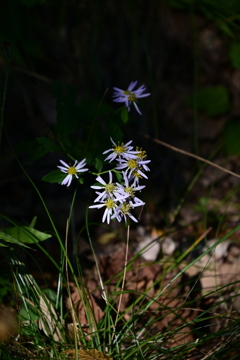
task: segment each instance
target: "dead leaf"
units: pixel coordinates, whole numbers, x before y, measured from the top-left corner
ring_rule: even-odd
[[[99,322],[102,317],[103,317],[104,313],[97,304],[94,298],[87,289],[83,289],[82,293],[80,295],[78,288],[73,284],[71,284],[71,291],[72,289],[71,299],[68,298],[66,302],[66,307],[70,312],[73,318],[77,315],[80,325],[86,325],[91,326],[92,329],[95,328],[95,324]],[[72,303],[74,308],[72,308]]]
[[[188,294],[189,301],[192,293],[192,300],[196,298],[199,294],[199,290],[190,292],[191,284],[189,277],[185,274],[181,275],[172,283],[172,279],[179,273],[180,269],[175,269],[163,275],[166,269],[159,263],[150,263],[141,257],[135,258],[133,254],[129,251],[128,258],[128,267],[125,280],[124,291],[122,295],[120,311],[124,313],[124,317],[126,321],[131,317],[131,305],[135,300],[136,296],[145,293],[146,302],[155,298],[155,301],[149,306],[149,317],[162,318],[156,322],[155,327],[157,332],[163,332],[172,328],[172,337],[166,340],[167,347],[171,347],[188,342],[193,340],[191,329],[186,325],[196,317],[196,312],[184,308],[185,300]],[[121,288],[121,279],[123,275],[125,260],[125,248],[110,255],[99,257],[99,266],[103,282],[108,281],[108,287],[106,291],[112,296],[114,293],[119,292],[113,297],[117,309]],[[95,269],[90,280],[87,284],[91,291],[94,295],[100,297],[99,287],[98,279],[96,270]],[[170,284],[163,293],[160,291]],[[196,280],[192,281],[195,285]],[[119,281],[119,287],[116,286]]]
[[[99,350],[93,349],[95,350],[78,350],[78,359],[81,360],[96,360],[94,359],[101,360],[113,360],[113,358],[112,358],[108,355],[98,351]],[[69,359],[76,359],[76,353],[75,349],[72,349],[64,351],[68,356]]]
[[[47,336],[52,335],[54,340],[56,341],[60,341],[62,340],[62,336],[58,326],[59,322],[59,319],[51,302],[45,297],[43,298],[39,293],[40,303],[41,315],[39,318],[38,323],[39,329],[43,331]]]
[[[62,341],[62,336],[58,326],[59,322],[59,318],[53,306],[46,296],[42,296],[37,289],[32,279],[28,274],[27,277],[39,298],[41,312],[39,312],[39,316],[38,323],[39,329],[43,331],[47,336],[52,335],[54,340],[57,341]]]
[[[7,341],[8,339],[11,335],[16,335],[18,331],[18,325],[16,316],[13,310],[13,309],[5,307],[6,306],[0,305],[0,342]]]

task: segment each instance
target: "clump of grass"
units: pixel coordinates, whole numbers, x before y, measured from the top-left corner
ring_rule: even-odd
[[[108,279],[104,279],[103,269],[98,263],[98,257],[94,250],[88,225],[88,234],[95,261],[95,288],[88,289],[79,261],[77,273],[72,266],[67,253],[68,222],[67,221],[66,242],[62,249],[63,267],[56,266],[60,283],[56,289],[47,289],[38,285],[25,266],[17,258],[15,248],[9,249],[9,257],[14,284],[13,294],[18,303],[17,315],[19,326],[19,333],[7,343],[3,342],[0,348],[2,358],[47,359],[45,358],[64,359],[98,358],[129,359],[190,359],[196,356],[206,359],[234,357],[234,348],[238,344],[239,322],[238,317],[231,307],[238,294],[233,292],[228,297],[229,285],[234,290],[238,285],[238,281],[216,289],[202,296],[199,280],[201,273],[192,278],[186,275],[187,271],[215,249],[217,245],[230,236],[238,227],[217,242],[197,258],[183,266],[181,270],[179,266],[194,247],[185,251],[180,257],[152,263],[143,260],[138,253],[130,256],[128,248],[129,235],[126,235],[127,244],[122,262],[115,276]],[[155,269],[155,278],[145,284],[144,291],[138,281],[146,269]],[[130,286],[132,276],[135,284],[135,288]],[[73,286],[78,297],[73,298]],[[66,299],[68,299],[68,306],[66,309]],[[79,320],[84,318],[85,324]],[[49,260],[53,260],[49,253]],[[102,294],[100,298],[95,294]]]

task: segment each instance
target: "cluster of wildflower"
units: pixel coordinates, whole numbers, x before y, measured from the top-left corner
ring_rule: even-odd
[[[145,186],[139,185],[139,181],[142,177],[147,179],[146,172],[150,170],[147,165],[151,161],[146,159],[147,157],[146,152],[141,149],[137,148],[133,151],[132,140],[125,144],[117,144],[111,139],[113,146],[111,149],[105,151],[103,154],[110,153],[105,160],[111,162],[116,160],[117,164],[114,171],[122,172],[123,183],[113,183],[113,176],[112,171],[109,171],[109,181],[107,184],[100,175],[96,179],[99,185],[90,186],[96,191],[97,196],[95,200],[95,205],[90,206],[90,208],[100,208],[105,207],[102,222],[106,220],[109,225],[110,219],[117,219],[120,223],[123,219],[126,221],[128,217],[137,223],[137,219],[132,215],[131,210],[139,206],[143,206],[145,203],[135,196],[135,193],[142,190]],[[137,104],[137,99],[151,95],[148,93],[142,93],[147,89],[143,84],[134,91],[137,81],[132,81],[126,91],[115,87],[114,86],[113,101],[120,103],[124,103],[129,112],[131,104],[133,104],[138,113],[141,114]],[[74,178],[79,178],[78,174],[89,170],[85,168],[87,159],[83,159],[81,162],[75,161],[72,167],[62,160],[60,160],[61,164],[58,167],[66,176],[60,184],[69,186]]]
[[[145,172],[150,170],[147,165],[152,160],[147,160],[146,152],[140,149],[133,150],[133,146],[130,146],[132,140],[125,144],[117,144],[110,138],[113,144],[113,148],[107,150],[102,154],[110,153],[105,160],[111,162],[114,160],[118,161],[115,170],[122,170],[123,184],[113,182],[113,176],[112,171],[109,171],[109,181],[107,184],[100,175],[95,180],[100,184],[91,186],[92,189],[96,190],[97,198],[93,201],[97,204],[89,206],[92,208],[101,208],[106,207],[102,219],[102,223],[106,220],[109,225],[111,219],[116,219],[120,222],[124,219],[126,223],[128,217],[132,219],[133,221],[138,222],[131,212],[132,209],[146,204],[136,196],[135,193],[142,190],[145,186],[143,185],[139,185],[139,181],[142,177],[147,178]]]

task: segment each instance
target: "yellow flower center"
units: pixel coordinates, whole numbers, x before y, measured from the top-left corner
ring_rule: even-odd
[[[115,204],[113,200],[112,199],[108,199],[105,203],[105,204],[108,209],[114,208]]]
[[[132,102],[135,102],[137,99],[135,95],[136,94],[132,94],[128,96],[128,100]]]
[[[130,195],[132,197],[136,196],[135,195],[135,189],[130,186],[127,187],[123,190]]]
[[[137,99],[135,95],[135,94],[128,90],[126,90],[125,89],[124,94],[128,96],[128,100],[132,102],[135,102]]]
[[[142,178],[142,176],[136,171],[134,171],[133,174],[133,176],[138,178]]]
[[[123,203],[120,209],[121,209],[122,213],[127,214],[128,214],[131,208],[131,205],[127,203]]]
[[[68,170],[68,174],[73,175],[75,175],[77,172],[75,167],[69,167]]]
[[[117,188],[115,184],[114,183],[110,183],[105,185],[105,190],[110,193],[114,193],[112,192]]]
[[[129,159],[131,160],[128,160],[127,165],[128,163],[128,168],[131,169],[133,169],[137,167],[137,161],[133,159]]]
[[[146,151],[142,150],[142,148],[136,147],[136,151],[140,151],[139,152],[137,155],[139,159],[143,159],[147,157]]]
[[[127,149],[124,147],[124,143],[123,142],[120,146],[119,144],[114,148],[114,152],[118,154],[122,154],[122,153],[126,152]]]

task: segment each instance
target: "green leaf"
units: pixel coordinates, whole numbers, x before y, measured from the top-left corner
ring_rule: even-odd
[[[123,123],[127,123],[128,119],[128,111],[126,107],[123,107],[121,111],[121,118]]]
[[[229,110],[230,105],[229,100],[229,96],[227,90],[224,86],[219,85],[219,86],[203,88],[198,90],[194,95],[190,96],[187,100],[188,105],[193,108],[197,105],[197,108],[203,111],[209,116],[217,116],[221,115],[225,113]]]
[[[225,144],[225,148],[227,152],[228,155],[236,154],[240,155],[240,144],[239,140],[240,128],[240,119],[236,120],[233,120],[226,124],[224,131]]]
[[[81,185],[84,183],[84,179],[81,177],[80,178],[79,176],[78,181]]]
[[[29,161],[33,161],[38,159],[44,156],[48,153],[54,151],[58,151],[56,152],[62,153],[62,151],[61,147],[55,144],[54,141],[48,138],[44,137],[39,137],[34,140],[26,142],[21,143],[15,147],[15,151],[18,153],[26,152],[28,155],[28,159]]]
[[[37,216],[35,216],[32,220],[29,226],[30,228],[34,228],[37,220]]]
[[[6,232],[0,231],[0,239],[4,240],[9,243],[11,243],[25,247],[30,248],[19,241],[19,240],[8,234],[8,232]],[[4,247],[8,246],[2,243],[0,243],[0,246]]]
[[[37,309],[36,309],[32,306],[28,305],[28,309],[22,308],[21,307],[19,315],[22,322],[23,321],[29,321],[36,322],[38,320],[39,316]]]
[[[122,173],[121,173],[117,171],[115,171],[116,176],[119,183],[121,183],[123,179]]]
[[[3,229],[6,234],[12,239],[19,244],[19,241],[21,245],[27,243],[37,243],[45,240],[53,236],[39,231],[28,226],[15,226],[13,227],[5,228]],[[5,237],[4,241],[9,241],[9,240],[6,239],[9,237]],[[10,242],[14,242],[12,241],[10,241]]]
[[[238,42],[233,42],[230,49],[230,57],[232,65],[235,68],[240,68],[240,43]]]
[[[47,152],[57,151],[61,151],[61,147],[55,144],[55,142],[49,138],[45,137],[37,137],[36,139],[38,143],[42,145]]]
[[[57,293],[51,289],[47,288],[46,289],[42,289],[42,293],[44,293],[47,297],[48,301],[49,299],[53,305],[55,305],[57,300]]]
[[[61,183],[66,176],[67,174],[64,173],[59,170],[54,170],[43,177],[42,180],[47,182],[54,183]]]
[[[99,158],[95,158],[95,167],[98,173],[100,173],[102,171],[103,165],[103,161]]]

